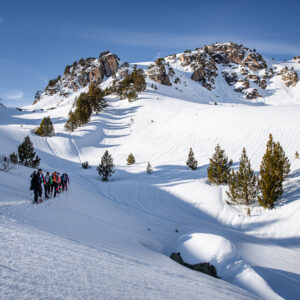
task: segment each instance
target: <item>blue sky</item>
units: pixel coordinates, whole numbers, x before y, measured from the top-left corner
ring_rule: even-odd
[[[129,1],[76,1],[58,1],[2,0],[0,6],[0,97],[6,106],[20,106],[32,103],[35,91],[44,88],[47,84],[48,80],[62,74],[65,66],[82,57],[97,57],[101,51],[109,50],[118,55],[122,61],[149,61],[165,55],[199,47],[209,43],[231,41],[244,44],[248,47],[255,48],[265,56],[286,59],[300,54],[300,1],[293,0],[277,1],[278,0],[226,1],[168,1]]]

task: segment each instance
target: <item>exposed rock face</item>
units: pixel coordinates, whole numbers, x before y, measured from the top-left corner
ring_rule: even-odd
[[[273,70],[267,68],[267,65],[261,55],[254,50],[250,50],[249,48],[245,48],[242,44],[230,43],[217,43],[203,47],[194,51],[189,51],[179,56],[179,61],[183,67],[191,67],[193,71],[190,79],[200,82],[202,85],[210,90],[214,88],[215,81],[214,79],[217,75],[218,65],[221,65],[227,68],[222,73],[226,82],[231,86],[235,85],[235,91],[244,93],[246,97],[253,99],[256,95],[258,97],[260,96],[257,90],[246,94],[245,92],[249,87],[249,80],[258,86],[256,87],[264,89],[267,87],[267,80],[273,76]],[[232,72],[233,69],[240,69],[239,76],[236,72]],[[235,84],[244,80],[242,86],[241,83]]]
[[[268,68],[266,63],[263,59],[261,55],[255,52],[251,52],[253,53],[248,54],[244,60],[242,61],[242,65],[245,66],[247,66],[250,70],[255,71]]]
[[[89,82],[92,82],[98,85],[99,84],[103,81],[103,73],[99,70],[101,69],[95,66],[92,66],[90,70],[88,75],[89,77]]]
[[[202,85],[204,87],[210,90],[212,90],[215,82],[214,79],[218,74],[217,73],[217,68],[215,60],[213,58],[209,58],[201,54],[197,56],[195,62],[192,67],[196,70],[191,74],[191,79],[195,81],[199,81]]]
[[[295,72],[293,68],[290,69],[289,70],[287,66],[281,70],[279,74],[281,75],[282,79],[287,87],[295,87],[298,81],[298,76],[296,72]]]
[[[161,61],[155,65],[150,65],[148,68],[148,73],[149,79],[153,80],[158,83],[163,85],[170,86],[172,85],[170,81],[169,75],[167,73],[165,64]],[[169,73],[172,77],[172,71],[169,70]]]
[[[184,66],[189,64],[193,61],[193,57],[189,55],[182,54],[180,57],[180,62],[181,60],[182,65],[184,65]]]
[[[94,58],[80,59],[79,62],[74,62],[72,66],[67,66],[63,76],[58,78],[54,80],[56,84],[50,86],[48,85],[45,90],[45,95],[54,95],[58,93],[61,95],[70,95],[70,90],[76,92],[80,88],[84,87],[92,83],[99,85],[103,80],[105,76],[107,77],[112,75],[118,70],[119,66],[119,59],[116,55],[106,51],[100,55],[98,60]]]
[[[172,253],[170,257],[171,259],[184,266],[196,271],[204,273],[213,277],[218,278],[216,268],[208,262],[196,264],[192,265],[184,262],[180,254],[181,253]]]
[[[205,72],[204,65],[202,65],[195,71],[194,71],[191,77],[192,80],[197,81],[201,81],[205,80]]]
[[[100,68],[104,74],[107,77],[111,75],[115,72],[116,72],[119,66],[118,57],[115,55],[110,53],[106,53],[102,55],[99,57]]]

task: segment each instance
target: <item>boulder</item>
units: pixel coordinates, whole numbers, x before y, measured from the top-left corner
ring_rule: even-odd
[[[116,72],[119,66],[119,59],[117,56],[117,55],[110,53],[111,52],[107,53],[106,52],[99,57],[100,67],[102,71],[105,76],[109,76]]]
[[[204,65],[200,65],[200,67],[192,73],[191,79],[195,81],[203,81],[205,78],[205,70]]]
[[[204,273],[210,276],[217,278],[219,278],[217,275],[217,271],[215,267],[208,262],[201,263],[192,265],[184,262],[182,258],[180,253],[172,253],[170,257],[171,259],[184,266],[193,270]]]
[[[295,87],[298,81],[298,76],[296,72],[295,72],[293,68],[290,69],[289,70],[287,66],[281,70],[279,74],[281,75],[282,79],[287,87]]]
[[[166,86],[170,86],[172,85],[170,81],[169,76],[167,75],[165,67],[163,63],[160,65],[151,65],[151,67],[149,66],[151,68],[148,68],[148,73],[149,79],[153,80],[158,83]]]
[[[261,97],[261,96],[257,90],[258,89],[253,88],[255,89],[250,89],[246,91],[245,95],[246,99],[255,99],[259,97]]]

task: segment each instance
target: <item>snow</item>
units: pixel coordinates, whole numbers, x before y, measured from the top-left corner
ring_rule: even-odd
[[[234,245],[227,239],[221,236],[210,234],[195,233],[181,236],[177,242],[177,248],[180,253],[184,261],[190,264],[194,264],[206,262],[211,262],[212,265],[218,266],[217,270],[219,270],[219,264],[221,268],[221,266],[223,261],[230,259],[236,255],[236,250]]]
[[[212,234],[195,233],[181,236],[177,242],[177,249],[184,261],[190,264],[195,264],[209,262],[216,267],[218,276],[230,282],[245,288],[252,292],[257,294],[266,299],[281,299],[254,270],[240,258],[233,243],[224,237]]]
[[[97,299],[101,298],[118,299],[222,299],[296,299],[300,292],[300,160],[294,157],[296,150],[300,150],[300,116],[299,83],[293,88],[286,88],[279,75],[273,78],[266,89],[263,100],[247,101],[229,87],[220,73],[216,79],[216,90],[209,91],[190,79],[190,73],[171,64],[180,80],[179,89],[158,85],[157,92],[150,89],[152,81],[148,81],[149,89],[140,95],[138,100],[132,103],[113,97],[107,97],[109,105],[101,114],[92,116],[91,122],[70,134],[63,128],[75,99],[84,89],[72,94],[68,98],[44,96],[40,102],[21,111],[11,108],[0,108],[0,152],[7,155],[16,149],[27,134],[31,137],[38,155],[42,158],[41,166],[44,171],[68,172],[71,182],[69,192],[37,206],[30,204],[33,198],[28,186],[32,170],[19,166],[8,172],[0,172],[0,236],[2,244],[0,248],[0,299],[7,299]],[[285,191],[273,210],[267,211],[257,206],[251,207],[251,218],[246,215],[246,207],[231,206],[226,203],[226,186],[213,186],[207,183],[206,168],[218,142],[237,167],[242,148],[245,146],[253,168],[257,173],[269,134],[273,134],[274,140],[280,142],[291,162],[291,174],[285,183]],[[221,279],[216,279],[183,267],[170,259],[170,253],[180,251],[188,262],[209,261],[216,266]],[[101,182],[95,168],[106,149],[112,154],[117,169],[110,182]],[[50,138],[42,138],[32,133],[44,116],[50,116],[54,124],[56,135]],[[190,147],[192,147],[199,166],[196,171],[189,170],[185,164]],[[126,158],[132,151],[137,163],[127,167]],[[80,164],[87,160],[93,167],[84,171]],[[153,174],[147,176],[146,167],[149,160],[153,168]],[[286,62],[289,66],[293,65],[298,73],[299,69],[296,63]],[[111,79],[107,79],[101,86],[109,86]],[[217,100],[218,105],[209,105]]]

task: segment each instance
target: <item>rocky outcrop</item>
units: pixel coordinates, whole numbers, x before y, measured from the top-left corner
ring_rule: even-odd
[[[200,82],[205,87],[213,90],[215,81],[214,79],[217,75],[218,65],[222,65],[228,67],[222,73],[226,82],[232,86],[241,79],[234,70],[240,68],[240,74],[245,76],[244,80],[249,80],[257,85],[258,88],[266,89],[267,85],[267,80],[273,76],[273,70],[267,68],[267,65],[262,56],[254,50],[247,48],[240,44],[230,42],[228,43],[217,43],[206,46],[200,49],[198,48],[194,51],[185,51],[185,53],[179,56],[179,61],[184,68],[190,66],[193,71],[191,79]],[[245,86],[237,86],[235,90],[238,91],[243,91],[248,88],[250,88]],[[251,93],[251,97],[255,95]]]
[[[191,78],[192,80],[200,82],[202,86],[210,90],[212,90],[215,82],[214,79],[218,74],[217,73],[218,68],[217,70],[216,62],[212,58],[208,58],[202,55],[197,55],[195,63],[192,67],[196,70],[192,73]]]
[[[245,93],[246,100],[247,99],[251,100],[254,99],[261,97],[261,96],[258,91],[258,90],[254,88],[252,89],[248,89]]]
[[[100,68],[101,72],[107,77],[111,75],[117,71],[119,66],[119,59],[116,55],[109,52],[105,52],[101,54],[99,58]]]
[[[296,72],[295,73],[293,66],[290,70],[287,66],[281,70],[279,74],[281,75],[282,79],[287,87],[295,87],[298,81],[298,76]]]
[[[222,72],[222,73],[226,82],[229,83],[227,84],[231,86],[233,85],[238,81],[237,78],[237,74],[235,72],[231,73],[229,73],[225,71]]]
[[[103,74],[100,69],[99,67],[94,66],[93,65],[90,69],[88,76],[89,82],[92,82],[98,85],[99,84],[103,81]]]
[[[242,62],[241,61],[242,66],[247,66],[250,70],[255,71],[256,71],[268,68],[266,63],[263,59],[261,55],[255,52],[251,52],[244,58]]]
[[[77,62],[76,60],[72,65],[66,66],[63,76],[56,79],[50,80],[48,85],[45,90],[45,95],[54,95],[58,93],[61,95],[69,95],[71,90],[75,92],[79,89],[94,83],[98,85],[103,81],[105,76],[108,77],[115,73],[119,67],[119,59],[116,55],[107,51],[102,53],[101,52],[99,59],[93,58],[81,59]],[[35,103],[40,100],[35,99]]]
[[[150,65],[148,68],[148,73],[149,79],[153,80],[158,83],[166,86],[170,86],[172,85],[170,81],[169,75],[167,74],[166,67],[165,63],[161,61],[157,61],[155,65]],[[169,70],[168,74],[169,73],[172,77],[172,71]]]
[[[185,66],[191,64],[194,58],[194,57],[190,55],[182,54],[179,58],[183,66]]]
[[[239,86],[233,90],[236,92],[242,92],[250,87],[250,84],[248,80],[244,79],[245,80],[238,80],[237,85]]]
[[[204,273],[208,275],[213,277],[218,278],[216,268],[208,262],[196,264],[192,265],[185,262],[183,260],[180,253],[172,253],[170,257],[171,259],[184,266],[193,270]]]

